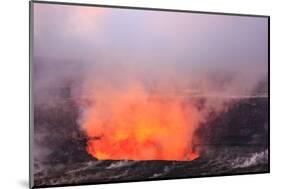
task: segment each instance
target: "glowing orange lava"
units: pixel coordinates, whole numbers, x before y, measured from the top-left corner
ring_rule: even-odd
[[[184,161],[196,159],[199,155],[193,148],[192,141],[194,132],[198,125],[200,118],[198,111],[193,105],[189,104],[178,98],[164,98],[148,93],[139,85],[135,85],[124,90],[103,90],[97,91],[93,97],[94,104],[86,111],[83,122],[83,126],[89,138],[87,149],[88,153],[100,160],[104,160],[108,159],[115,160],[179,160]]]

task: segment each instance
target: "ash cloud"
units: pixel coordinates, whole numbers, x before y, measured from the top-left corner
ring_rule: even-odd
[[[33,62],[34,73],[33,92],[35,99],[35,106],[43,104],[47,107],[60,106],[61,100],[66,98],[79,99],[87,98],[95,89],[107,87],[120,88],[128,86],[134,81],[142,82],[147,91],[151,91],[175,95],[179,94],[212,97],[224,97],[220,99],[216,98],[209,98],[205,104],[205,111],[221,111],[230,100],[226,97],[235,96],[255,95],[257,88],[267,89],[267,84],[266,79],[268,74],[267,65],[268,56],[267,51],[267,18],[262,18],[184,13],[175,13],[133,10],[67,6],[65,5],[35,4],[34,11],[34,53]],[[77,124],[73,123],[73,127],[78,125],[81,118],[81,112],[77,112]],[[46,131],[42,126],[35,135]],[[43,155],[50,151],[43,149]],[[266,86],[257,87],[262,83]],[[258,91],[263,93],[267,94],[267,91]],[[45,142],[39,141],[43,146]],[[35,151],[41,151],[37,147]]]

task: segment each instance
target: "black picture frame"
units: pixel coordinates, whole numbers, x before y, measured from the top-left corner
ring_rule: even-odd
[[[59,2],[49,1],[31,0],[29,3],[29,187],[34,188],[41,187],[39,188],[56,187],[72,186],[91,185],[102,184],[121,183],[134,182],[151,181],[170,180],[181,179],[198,178],[213,177],[230,176],[234,176],[254,174],[261,174],[270,173],[270,15],[243,14],[237,13],[212,12],[187,10],[171,9],[158,8],[138,7],[113,5],[92,4],[84,3]],[[107,182],[93,182],[77,184],[60,184],[54,185],[34,186],[33,173],[33,156],[32,158],[33,150],[33,131],[34,127],[33,122],[33,113],[32,80],[32,68],[33,46],[33,17],[34,19],[33,10],[33,4],[52,4],[57,5],[80,6],[95,7],[124,9],[156,11],[171,12],[194,13],[199,14],[222,15],[236,16],[251,17],[260,17],[267,18],[268,22],[268,58],[268,120],[268,171],[252,173],[245,173],[221,174],[216,174],[212,175],[200,176],[169,178],[158,178],[139,180],[127,180]]]

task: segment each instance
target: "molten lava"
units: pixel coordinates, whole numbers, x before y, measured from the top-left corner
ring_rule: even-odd
[[[199,155],[194,149],[192,143],[193,134],[200,121],[200,115],[195,107],[179,98],[168,98],[155,95],[144,90],[142,86],[138,85],[124,89],[116,90],[96,90],[94,95],[92,95],[93,105],[87,109],[83,119],[83,126],[89,138],[87,149],[88,153],[100,160],[104,160],[108,159],[115,160],[177,160],[186,161],[196,159]]]

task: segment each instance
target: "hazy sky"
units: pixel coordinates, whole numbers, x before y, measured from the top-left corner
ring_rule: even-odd
[[[79,66],[84,68],[86,75],[96,75],[90,77],[101,77],[126,80],[134,77],[143,80],[154,80],[157,84],[157,80],[181,81],[181,83],[194,85],[198,83],[202,84],[210,82],[205,77],[221,75],[235,81],[236,85],[240,83],[247,90],[254,86],[258,80],[263,79],[267,76],[267,63],[268,56],[267,51],[268,35],[267,18],[203,14],[139,10],[112,8],[104,8],[46,4],[35,3],[34,8],[34,57],[47,58],[57,60],[75,60]],[[56,60],[48,63],[55,66]]]

